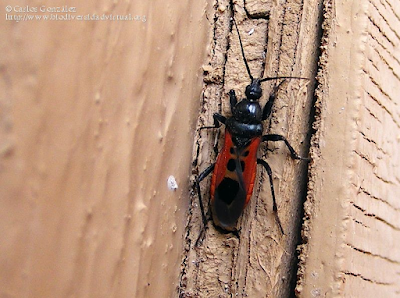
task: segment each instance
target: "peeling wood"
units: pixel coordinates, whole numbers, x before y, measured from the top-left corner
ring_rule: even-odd
[[[258,186],[238,225],[240,229],[240,239],[232,234],[223,234],[215,230],[209,221],[205,238],[199,247],[194,246],[201,229],[201,219],[197,196],[194,192],[191,199],[190,219],[187,226],[186,243],[178,292],[180,297],[286,297],[293,291],[294,279],[296,275],[296,249],[299,239],[299,225],[302,215],[302,205],[307,177],[307,164],[291,160],[285,146],[280,144],[269,144],[261,147],[260,156],[267,159],[273,169],[279,216],[284,225],[285,235],[280,234],[273,213],[268,180],[260,168],[258,174]],[[316,2],[306,4],[294,1],[278,4],[273,1],[225,1],[221,0],[214,3],[215,11],[212,17],[214,35],[210,43],[211,50],[206,66],[200,117],[196,128],[213,124],[212,115],[215,111],[229,116],[229,106],[228,91],[233,88],[241,99],[249,80],[240,51],[237,34],[231,27],[230,18],[234,15],[240,31],[245,53],[253,76],[299,76],[313,78],[316,72],[316,60],[319,42],[319,29],[316,25],[320,19],[319,11],[312,7]],[[274,107],[272,118],[265,122],[266,132],[278,133],[287,137],[300,155],[306,156],[312,118],[313,88],[313,79],[308,83],[290,80],[281,87]],[[214,145],[217,139],[218,149],[222,146],[223,131],[207,131],[198,129],[195,143],[193,170],[195,176],[215,160]],[[276,81],[263,85],[264,95],[260,104],[265,103]],[[209,179],[205,179],[201,185],[205,204],[209,197]]]

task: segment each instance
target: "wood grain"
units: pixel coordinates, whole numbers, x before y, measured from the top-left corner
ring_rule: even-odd
[[[318,77],[320,85],[317,91],[317,119],[312,144],[313,164],[311,168],[308,199],[306,203],[306,220],[303,226],[304,244],[301,256],[302,261],[297,289],[299,297],[398,297],[400,293],[400,203],[399,154],[400,112],[398,95],[400,90],[399,10],[394,1],[325,1],[323,51],[320,61],[321,68]]]
[[[0,72],[0,297],[170,297],[175,295],[181,259],[183,230],[186,217],[189,176],[194,127],[198,112],[198,100],[201,90],[201,66],[204,60],[208,30],[205,1],[181,2],[160,0],[142,1],[69,1],[65,3],[49,1],[29,1],[22,5],[20,1],[11,0],[2,6]],[[75,7],[75,12],[57,14],[83,19],[52,21],[43,19],[44,13],[8,13],[21,17],[40,16],[43,20],[19,21],[4,20],[6,5],[14,9],[67,7]],[[176,178],[179,188],[172,192],[167,186],[167,179],[171,174]],[[109,18],[101,20],[84,19],[94,15]],[[110,16],[131,18],[127,20],[110,19]]]

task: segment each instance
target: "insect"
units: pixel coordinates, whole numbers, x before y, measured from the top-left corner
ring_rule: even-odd
[[[309,160],[306,158],[300,157],[289,143],[284,136],[276,134],[263,135],[263,121],[270,116],[277,91],[285,79],[307,79],[298,77],[279,77],[255,78],[251,75],[250,69],[246,59],[238,27],[234,19],[232,18],[238,37],[245,66],[251,82],[245,89],[245,98],[238,102],[234,89],[229,92],[230,106],[232,116],[226,117],[218,113],[213,114],[214,126],[202,127],[203,128],[219,128],[221,124],[225,125],[225,143],[215,162],[198,175],[196,183],[204,228],[207,224],[207,219],[205,214],[201,195],[200,182],[213,172],[210,190],[210,206],[213,224],[224,231],[230,232],[235,231],[237,222],[242,213],[252,196],[257,169],[257,165],[261,165],[268,173],[273,203],[273,208],[278,226],[282,234],[284,233],[278,214],[273,182],[272,171],[269,165],[265,160],[257,158],[257,152],[261,142],[272,141],[283,141],[290,152],[292,159]],[[284,80],[274,88],[265,106],[261,108],[259,101],[262,95],[261,83],[266,81],[282,79]]]

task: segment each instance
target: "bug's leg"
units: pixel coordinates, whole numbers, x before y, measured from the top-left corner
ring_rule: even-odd
[[[234,114],[235,107],[237,103],[237,98],[234,90],[230,90],[229,94],[230,100],[230,106],[232,114]]]
[[[218,113],[214,113],[213,116],[214,121],[214,125],[212,126],[206,126],[200,127],[200,130],[206,129],[210,129],[219,128],[221,124],[225,124],[226,120],[226,117]]]
[[[277,93],[280,87],[285,81],[286,80],[284,80],[279,83],[279,84],[275,86],[271,94],[270,95],[268,100],[263,109],[263,113],[262,118],[263,121],[267,119],[270,115],[272,111],[272,107],[274,103]]]
[[[200,175],[196,178],[196,182],[195,182],[198,195],[199,203],[199,204],[201,211],[202,216],[203,226],[200,233],[195,245],[196,247],[199,246],[200,242],[202,242],[207,224],[207,218],[204,209],[204,207],[201,194],[200,183],[203,180],[214,170],[215,164],[215,163],[206,168],[202,173],[198,174]]]
[[[305,158],[298,155],[294,149],[287,140],[286,138],[280,135],[274,134],[270,134],[262,136],[262,142],[267,141],[284,141],[291,154],[292,159],[296,159],[308,161],[310,160],[309,158]]]
[[[212,126],[205,126],[200,128],[200,130],[207,129],[211,129],[218,128],[222,125],[220,124],[225,124],[226,121],[226,117],[218,113],[214,113],[213,117],[214,121],[214,125]],[[219,131],[217,135],[216,135],[214,147],[214,151],[217,156],[218,152],[218,147]]]
[[[282,227],[281,222],[279,218],[277,207],[275,195],[273,184],[272,170],[267,162],[261,159],[257,159],[257,164],[262,165],[265,169],[266,170],[269,177],[270,185],[271,192],[273,201],[273,211],[275,215],[277,223],[282,234],[284,235],[284,232]]]

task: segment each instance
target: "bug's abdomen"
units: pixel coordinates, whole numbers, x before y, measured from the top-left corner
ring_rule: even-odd
[[[234,146],[230,133],[226,130],[224,147],[218,156],[215,166],[211,184],[211,205],[214,223],[222,228],[226,230],[231,230],[235,229],[237,221],[251,197],[253,191],[256,173],[257,150],[260,143],[261,137],[253,138],[247,146],[240,148]]]

